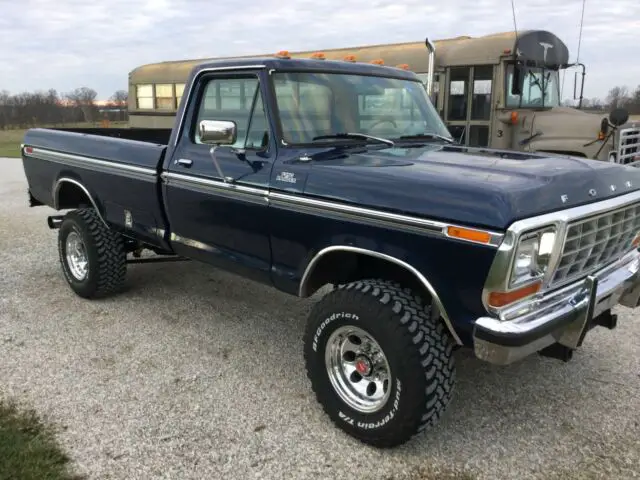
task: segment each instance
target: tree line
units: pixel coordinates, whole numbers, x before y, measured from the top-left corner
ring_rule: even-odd
[[[95,123],[103,120],[116,121],[128,121],[127,106],[128,93],[124,90],[117,90],[104,105],[96,103],[97,92],[89,87],[79,87],[70,92],[58,93],[54,88],[46,91],[25,92],[11,95],[7,90],[0,90],[0,130],[13,129],[22,129],[40,126],[57,126],[76,123]]]
[[[95,123],[106,119],[110,121],[128,121],[127,108],[128,94],[126,90],[117,90],[104,106],[96,103],[97,92],[89,87],[79,87],[70,92],[59,94],[54,88],[47,91],[26,92],[12,95],[6,90],[0,91],[0,130],[11,129],[21,129],[39,126],[54,126],[77,123]],[[584,98],[582,104],[583,109],[591,111],[610,111],[615,108],[620,107],[626,108],[631,115],[640,115],[640,84],[633,92],[626,86],[616,86],[610,89],[605,99],[595,98]],[[576,105],[578,102],[567,102],[566,105]]]
[[[604,111],[610,111],[616,108],[624,108],[628,111],[630,115],[640,115],[640,84],[636,89],[632,91],[626,86],[616,86],[610,89],[605,99],[597,98],[583,98],[582,104],[582,108],[587,110]],[[578,101],[572,101],[564,103],[568,106],[577,106]]]

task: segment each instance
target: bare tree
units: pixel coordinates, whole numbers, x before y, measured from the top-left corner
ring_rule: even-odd
[[[110,102],[115,105],[121,107],[126,107],[128,99],[128,92],[125,90],[117,90],[110,98]]]
[[[630,100],[628,92],[628,88],[625,86],[616,86],[609,90],[606,102],[609,108],[612,109],[623,107],[628,104]]]
[[[80,87],[64,95],[66,98],[82,111],[85,122],[93,122],[96,116],[95,100],[97,96],[97,92],[91,88],[85,87]]]

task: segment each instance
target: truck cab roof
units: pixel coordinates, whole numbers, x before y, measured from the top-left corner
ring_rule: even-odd
[[[225,69],[244,68],[252,66],[267,69],[283,70],[332,71],[340,73],[347,73],[384,76],[418,81],[418,78],[414,72],[391,66],[343,61],[299,58],[257,57],[249,58],[235,58],[221,59],[203,62],[195,66],[190,75],[190,80],[203,71],[218,69]]]

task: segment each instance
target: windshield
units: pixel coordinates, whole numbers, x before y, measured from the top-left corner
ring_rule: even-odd
[[[511,92],[514,74],[514,65],[511,64],[507,66],[506,84],[506,107],[513,107],[529,108],[550,107],[557,107],[560,105],[559,96],[559,74],[557,70],[551,70],[539,68],[531,68],[527,67],[523,68],[524,77],[524,81],[522,89],[522,95],[513,95]]]
[[[393,140],[406,135],[435,134],[452,138],[430,101],[423,85],[418,81],[353,74],[314,72],[280,72],[273,75],[277,103],[284,140],[291,144],[304,144],[313,142],[315,137],[349,133],[365,134]],[[339,141],[361,141],[350,137]],[[336,138],[320,140],[336,142]]]

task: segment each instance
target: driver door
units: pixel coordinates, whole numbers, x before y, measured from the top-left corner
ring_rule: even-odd
[[[274,139],[265,111],[265,80],[263,72],[235,72],[215,72],[206,74],[199,81],[193,96],[194,100],[185,113],[185,124],[169,167],[164,188],[167,210],[172,233],[171,240],[176,253],[212,264],[267,283],[270,277],[271,254],[270,250],[268,205],[265,199],[268,192],[270,174],[276,150]],[[199,141],[198,127],[200,120],[221,120],[234,121],[237,126],[237,140],[232,146],[219,146],[214,153],[222,174],[218,171],[210,153],[211,146]]]

